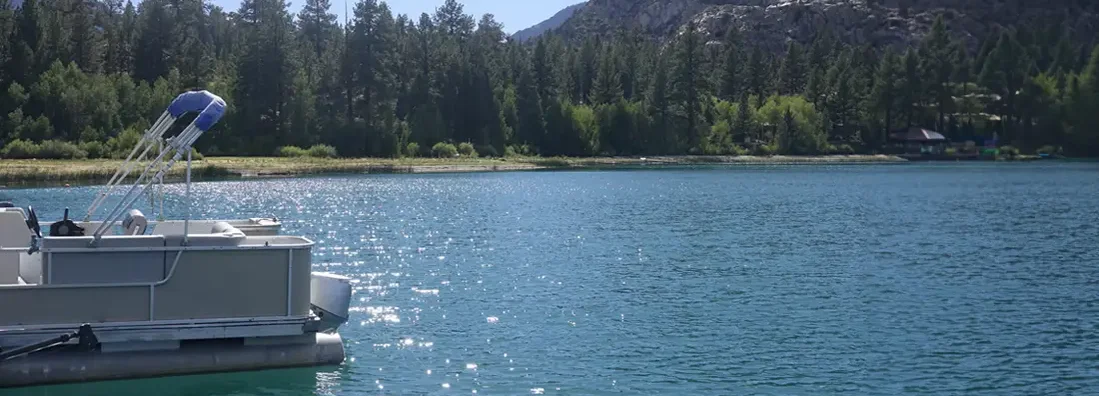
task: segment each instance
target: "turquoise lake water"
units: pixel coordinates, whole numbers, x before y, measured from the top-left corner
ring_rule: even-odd
[[[337,272],[357,279],[352,320],[342,328],[349,358],[341,367],[157,379],[22,389],[5,393],[47,395],[299,395],[303,394],[548,395],[661,394],[681,395],[978,394],[1099,394],[1099,163],[836,165],[832,166],[738,166],[616,171],[575,171],[426,175],[373,175],[195,183],[197,218],[237,218],[276,215],[285,221],[284,232],[314,239],[314,269]],[[0,196],[34,206],[42,219],[57,219],[65,206],[85,211],[94,188],[0,189]],[[182,216],[182,186],[171,184],[166,204],[172,217]]]

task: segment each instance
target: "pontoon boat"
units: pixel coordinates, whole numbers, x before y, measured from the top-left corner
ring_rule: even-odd
[[[247,232],[239,224],[217,221],[175,220],[157,223],[151,230],[143,214],[131,205],[183,157],[187,157],[187,195],[190,191],[190,155],[193,142],[220,119],[226,105],[222,99],[204,90],[180,94],[150,130],[162,132],[186,112],[201,112],[185,130],[171,139],[102,221],[61,219],[44,228],[33,208],[0,207],[0,332],[0,387],[186,374],[339,364],[345,358],[342,340],[335,330],[347,320],[351,294],[350,279],[332,274],[311,272],[312,240],[262,231]]]

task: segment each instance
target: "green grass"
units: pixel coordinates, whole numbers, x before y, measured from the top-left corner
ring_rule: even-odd
[[[734,162],[730,157],[708,156],[670,156],[653,157],[643,160],[639,157],[591,158],[518,156],[505,158],[456,157],[452,158],[404,158],[396,159],[374,158],[323,158],[301,157],[290,158],[276,157],[208,157],[193,164],[192,177],[196,179],[234,177],[283,176],[318,174],[359,173],[459,172],[553,168],[598,167],[646,164],[687,164],[710,163],[761,162],[783,160],[782,158],[756,157],[738,157]],[[0,161],[0,183],[31,183],[106,182],[122,164],[122,160],[26,160],[4,159]],[[785,157],[784,161],[834,163],[838,157]],[[182,180],[185,170],[183,163],[177,163],[168,175],[169,180]],[[862,159],[852,158],[840,161],[855,162],[888,162],[884,157],[867,157]],[[144,163],[136,166],[129,179],[134,179],[144,168]]]

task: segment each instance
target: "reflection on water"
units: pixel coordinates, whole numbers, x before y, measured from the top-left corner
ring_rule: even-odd
[[[236,373],[180,376],[121,381],[112,381],[82,384],[70,384],[13,389],[0,391],[0,394],[15,396],[109,396],[132,395],[168,396],[297,396],[309,394],[322,395],[331,395],[340,394],[340,382],[343,374],[339,369],[327,368],[320,369],[308,368]]]

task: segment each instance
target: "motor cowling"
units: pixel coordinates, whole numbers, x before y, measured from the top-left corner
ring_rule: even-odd
[[[49,236],[54,237],[67,237],[84,236],[84,228],[79,226],[74,222],[68,218],[68,209],[65,209],[63,220],[52,223],[50,226]]]

